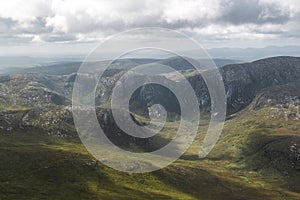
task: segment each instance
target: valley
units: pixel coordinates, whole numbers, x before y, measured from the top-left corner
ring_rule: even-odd
[[[72,89],[76,74],[53,75],[42,73],[25,73],[0,76],[0,199],[267,199],[300,199],[300,115],[299,111],[300,101],[300,57],[273,57],[250,63],[225,65],[219,69],[224,80],[227,102],[227,117],[222,134],[217,144],[205,159],[198,159],[199,148],[207,128],[210,111],[210,102],[209,93],[200,75],[180,67],[195,90],[198,98],[202,118],[195,141],[185,154],[174,163],[163,169],[150,173],[136,174],[119,172],[106,166],[93,158],[85,148],[78,137],[73,121],[71,107]],[[97,115],[100,124],[110,124],[106,134],[115,143],[124,148],[143,152],[153,150],[165,144],[174,136],[179,124],[177,107],[171,94],[159,87],[146,86],[135,93],[132,99],[131,113],[134,120],[141,125],[148,123],[148,116],[145,112],[147,105],[161,102],[166,104],[171,114],[162,132],[156,137],[146,140],[137,140],[125,134],[115,124],[110,112],[109,103],[111,91],[124,69],[112,70],[101,80],[96,91]],[[169,66],[173,63],[168,60]],[[139,64],[145,61],[135,62]]]

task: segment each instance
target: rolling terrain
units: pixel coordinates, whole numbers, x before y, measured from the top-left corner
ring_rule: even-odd
[[[249,63],[226,65],[220,68],[226,88],[228,115],[222,135],[212,152],[204,159],[198,159],[199,146],[206,131],[210,104],[209,94],[199,74],[186,72],[186,76],[195,90],[198,98],[204,102],[199,105],[203,114],[203,123],[200,124],[197,138],[189,149],[179,160],[167,167],[155,172],[140,174],[123,173],[112,169],[95,160],[87,151],[78,138],[73,122],[71,110],[71,98],[73,83],[75,79],[75,74],[52,75],[41,73],[18,74],[2,76],[0,82],[0,199],[296,199],[300,199],[300,90],[300,57],[275,57]],[[115,124],[110,116],[105,121],[103,115],[111,115],[108,104],[110,92],[122,71],[116,71],[101,80],[97,91],[98,103],[97,114],[100,124],[108,123],[107,135],[112,141],[125,148],[146,151],[154,149],[166,143],[175,134],[179,124],[178,118],[174,117],[169,120],[157,138],[150,140],[136,140],[125,135]],[[136,91],[132,109],[143,110],[145,105],[165,101],[163,94],[169,94],[158,87],[154,90],[149,86]],[[148,124],[148,119],[144,112],[131,113],[133,118],[138,124]],[[170,104],[169,111],[176,116],[178,109]]]

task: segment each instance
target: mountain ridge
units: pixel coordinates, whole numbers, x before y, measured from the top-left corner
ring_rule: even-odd
[[[1,168],[0,185],[4,192],[0,193],[0,197],[14,199],[26,196],[27,198],[59,199],[106,198],[143,199],[147,198],[170,199],[245,199],[249,198],[270,200],[283,198],[288,199],[299,199],[300,195],[299,181],[300,171],[300,119],[299,108],[300,104],[299,75],[300,58],[286,57],[278,57],[251,63],[224,66],[219,72],[225,77],[224,81],[229,103],[233,108],[228,114],[222,134],[214,148],[205,159],[198,159],[199,147],[207,130],[209,118],[209,110],[202,110],[201,119],[196,138],[187,152],[171,165],[156,172],[135,175],[118,172],[104,165],[105,159],[99,162],[88,153],[80,141],[73,122],[71,103],[72,89],[76,74],[58,76],[38,74],[20,74],[0,77],[0,146]],[[111,141],[119,147],[134,152],[146,152],[155,150],[166,144],[175,136],[180,124],[180,119],[175,117],[165,123],[163,130],[155,138],[145,139],[131,137],[117,126],[108,105],[101,104],[95,109],[99,123]],[[169,100],[167,89],[151,87],[136,91],[133,98],[142,103],[165,103],[171,109],[176,107]],[[100,103],[109,102],[109,94],[115,83],[125,71],[102,77],[100,87],[95,91]],[[201,106],[210,107],[204,80],[196,73],[188,71],[184,74],[197,93],[199,100],[203,100]],[[133,121],[140,125],[149,124],[149,118],[130,112]],[[140,107],[133,104],[133,111]],[[65,98],[66,103],[57,99]],[[144,79],[143,75],[137,78]],[[56,193],[52,191],[64,191]]]

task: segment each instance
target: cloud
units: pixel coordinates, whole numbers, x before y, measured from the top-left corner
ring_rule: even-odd
[[[223,18],[225,22],[229,22],[233,24],[243,24],[247,23],[262,24],[269,23],[282,24],[290,19],[290,11],[278,3],[255,0],[246,0],[242,1],[236,0],[226,0],[222,2],[225,4],[223,14]]]
[[[169,28],[182,31],[191,35],[203,36],[209,38],[222,39],[245,38],[254,37],[261,38],[294,37],[298,36],[300,17],[300,5],[297,0],[288,0],[284,1],[276,0],[212,0],[208,1],[204,0],[124,0],[120,1],[102,0],[87,0],[83,1],[79,0],[12,0],[1,2],[0,11],[0,33],[10,35],[10,38],[18,38],[25,37],[24,41],[28,42],[28,37],[33,42],[88,42],[100,40],[111,34],[131,28],[155,26]]]

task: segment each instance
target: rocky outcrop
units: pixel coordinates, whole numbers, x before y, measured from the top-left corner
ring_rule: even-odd
[[[296,82],[300,80],[300,58],[294,57],[275,57],[261,60],[250,63],[230,65],[225,66],[221,68],[221,71],[226,89],[228,110],[230,114],[238,111],[249,105],[259,91],[265,88],[278,85],[282,85],[293,82]]]
[[[223,78],[227,101],[227,113],[232,114],[241,110],[251,103],[255,97],[262,89],[278,85],[283,85],[289,83],[300,81],[300,58],[294,57],[275,57],[261,60],[250,63],[227,65],[223,67],[219,68],[221,74]],[[151,86],[147,85],[140,88],[135,94],[137,96],[133,96],[133,100],[139,103],[143,103],[144,107],[154,103],[163,102],[167,102],[172,105],[176,105],[176,101],[170,90],[166,90],[164,87],[158,86]],[[203,78],[198,74],[188,75],[187,77],[194,90],[198,98],[200,109],[204,111],[209,111],[211,104],[209,92]],[[176,113],[180,113],[178,106],[177,107],[173,106],[170,110]],[[173,84],[176,84],[175,80]]]
[[[31,132],[38,131],[50,135],[54,135],[64,137],[73,137],[77,135],[74,127],[72,115],[70,107],[66,106],[52,106],[48,107],[39,108],[17,109],[8,109],[0,111],[0,133],[9,133],[21,131],[24,132]]]

